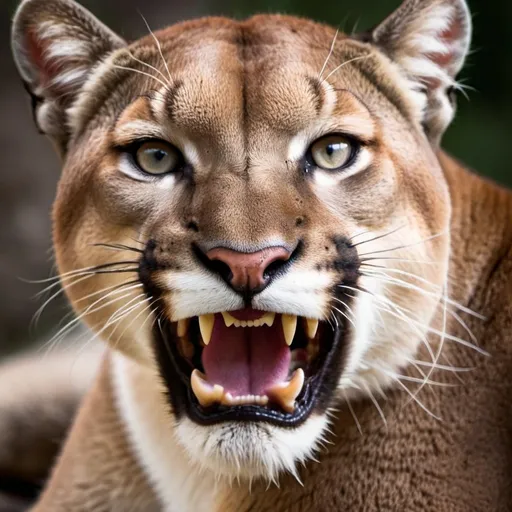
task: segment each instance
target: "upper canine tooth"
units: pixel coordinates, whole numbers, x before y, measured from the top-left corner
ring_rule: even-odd
[[[297,315],[292,315],[282,314],[282,325],[286,344],[289,346],[292,344],[294,336],[296,331],[297,321]]]
[[[204,315],[199,315],[199,325],[202,338],[206,346],[210,342],[215,320],[215,314],[208,314]]]
[[[231,326],[236,322],[236,318],[231,315],[230,313],[226,312],[222,312],[222,314],[226,327],[230,327]]]
[[[278,384],[268,391],[267,390],[267,395],[287,412],[292,413],[295,409],[295,400],[300,393],[303,387],[305,378],[304,371],[299,367],[293,374],[291,379],[289,382]]]
[[[191,387],[201,406],[207,407],[220,402],[224,395],[224,388],[218,384],[212,385],[206,380],[206,376],[196,369],[194,369],[191,375]]]
[[[307,324],[307,334],[309,339],[314,339],[316,335],[318,329],[319,321],[315,319],[306,318]]]
[[[177,333],[178,337],[184,337],[188,330],[190,319],[188,318],[185,319],[182,319],[178,321],[177,326]]]

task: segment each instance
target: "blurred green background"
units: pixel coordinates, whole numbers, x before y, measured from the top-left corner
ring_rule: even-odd
[[[37,327],[29,330],[30,320],[42,302],[33,298],[42,287],[19,279],[42,279],[52,274],[50,231],[50,210],[59,173],[59,164],[48,141],[38,134],[33,126],[27,99],[13,65],[9,48],[9,25],[18,0],[1,0],[0,19],[0,62],[2,73],[0,81],[0,147],[2,154],[0,176],[0,356],[25,347],[47,335],[68,310],[64,300],[55,300],[47,309]],[[504,184],[512,185],[512,175],[509,164],[512,146],[508,129],[512,112],[512,29],[512,2],[508,0],[469,0],[474,22],[473,51],[462,74],[463,82],[475,90],[469,90],[469,101],[460,96],[458,116],[445,137],[444,146],[468,165]],[[139,12],[144,14],[153,30],[184,19],[212,14],[245,17],[254,13],[276,12],[306,16],[337,26],[347,32],[367,29],[380,21],[399,4],[399,0],[341,0],[320,2],[316,0],[255,0],[248,2],[229,0],[202,0],[183,2],[164,0],[84,0],[80,2],[127,39],[134,39],[147,33]]]

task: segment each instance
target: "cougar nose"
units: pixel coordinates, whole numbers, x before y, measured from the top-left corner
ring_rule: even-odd
[[[262,250],[251,253],[244,253],[225,248],[215,248],[210,250],[205,254],[210,261],[216,261],[222,263],[216,265],[215,269],[236,291],[253,292],[261,291],[269,282],[272,277],[284,264],[290,257],[290,252],[283,247],[269,247]]]

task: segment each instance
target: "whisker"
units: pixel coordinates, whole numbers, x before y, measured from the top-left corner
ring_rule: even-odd
[[[382,253],[390,252],[419,245],[438,238],[442,236],[446,236],[450,232],[446,231],[431,236],[417,242],[412,243],[403,245],[388,249],[379,250],[368,253],[364,253],[359,255],[360,257],[369,256]]]
[[[153,309],[153,305],[160,299],[156,298],[151,302],[141,311],[137,314],[118,337],[116,342],[114,346],[118,346],[117,345],[131,325],[139,318],[141,314],[142,314],[149,309],[151,310],[151,313],[147,315],[146,319],[145,319],[140,327],[136,330],[139,331],[143,328],[146,323],[151,316],[156,314],[156,310]],[[112,336],[114,332],[113,330]],[[149,296],[148,299],[149,301]],[[155,319],[156,321],[156,316]]]
[[[366,230],[355,234],[349,238],[351,240],[349,241],[353,241],[356,238],[360,236],[364,235],[368,233],[372,233],[372,230]]]
[[[355,422],[357,428],[361,436],[363,436],[363,432],[359,421],[356,416],[349,399],[348,398],[345,391],[343,391],[346,403],[351,414]]]
[[[444,264],[444,262],[440,261],[416,260],[409,259],[397,257],[367,257],[365,258],[360,258],[360,263],[364,263],[368,261],[376,261],[374,260],[383,261],[394,261],[406,263],[422,264],[429,265],[437,265]]]
[[[436,355],[435,359],[434,364],[429,371],[424,381],[415,392],[415,395],[417,395],[425,385],[425,383],[429,380],[431,376],[434,371],[434,367],[437,363],[443,349],[445,340],[447,336],[446,332],[447,320],[447,309],[446,288],[446,284],[443,288],[444,299],[443,304],[443,310],[442,333]]]
[[[454,372],[462,372],[460,373],[473,371],[476,368],[466,367],[455,367],[436,363],[436,364],[429,362],[421,361],[417,360],[413,360],[414,363],[421,366],[425,366],[430,367],[434,366],[436,370],[440,370]]]
[[[362,288],[356,289],[352,287],[344,285],[339,286],[355,291],[360,291],[369,294],[382,304],[386,305],[394,309],[395,313],[387,309],[383,309],[383,311],[407,323],[418,335],[428,351],[433,362],[435,357],[435,356],[424,334],[420,331],[418,326],[414,324],[419,323],[402,312],[400,308],[386,297],[371,292]],[[425,327],[420,322],[420,326]],[[376,308],[380,307],[374,304]]]
[[[477,346],[479,345],[478,340],[466,323],[458,314],[458,313],[452,310],[448,310],[448,311],[455,320],[460,324],[470,337],[474,344]]]
[[[338,27],[335,34],[331,44],[329,52],[319,74],[318,79],[321,80],[326,67],[327,67],[329,61],[332,54],[334,50],[335,44],[339,33],[339,29]]]
[[[340,69],[347,65],[356,61],[365,59],[369,58],[372,54],[367,54],[367,55],[355,57],[346,61],[339,65],[333,70],[324,78],[321,80],[321,84],[322,83],[326,81],[335,73]]]
[[[151,78],[159,83],[167,90],[169,86],[160,79],[149,73],[129,67],[114,64],[113,67],[119,69],[127,71],[131,71],[135,73],[143,75],[148,77]]]
[[[54,288],[61,286],[62,288],[46,301],[46,303],[39,309],[43,310],[46,305],[52,300],[71,287],[76,283],[89,278],[99,273],[103,273],[105,272],[85,271],[82,269],[75,271],[71,271],[61,276],[57,276],[57,281],[49,285],[35,295],[37,299]],[[104,265],[100,265],[96,267],[88,267],[88,269],[101,268],[108,268],[120,264],[125,264],[128,262],[117,262]],[[35,316],[39,317],[41,313],[36,312]],[[72,283],[66,284],[69,281],[76,278]]]
[[[172,85],[170,81],[169,83],[167,78],[160,70],[153,66],[139,59],[133,55],[133,53],[128,50],[127,51],[127,52],[130,56],[133,59],[137,62],[145,66],[146,66],[160,75],[165,82],[170,86]]]
[[[387,277],[387,272],[391,272],[410,277],[434,288],[440,288],[440,286],[416,274],[409,272],[403,271],[399,269],[389,268],[382,266],[378,266],[370,264],[364,264],[361,266],[370,267],[366,272],[371,272],[374,274],[365,274],[372,277],[376,274],[377,275],[383,275]]]
[[[88,315],[94,313],[115,302],[131,295],[131,293],[127,293],[127,294],[117,297],[98,307],[94,308],[97,304],[104,300],[104,296],[94,302],[82,312],[82,313],[72,320],[57,332],[48,342],[43,345],[42,349],[46,348],[49,344],[52,348],[54,344],[59,338],[63,338],[67,334],[73,330],[77,325],[78,327],[80,321]]]
[[[354,328],[356,328],[355,324],[350,317],[349,317],[339,309],[337,307],[333,306],[330,307],[340,314],[344,317],[352,324]]]
[[[160,42],[154,33],[151,29],[145,17],[139,11],[139,13],[143,20],[149,32],[153,38],[155,42],[159,52],[161,58],[165,67],[169,78],[169,82],[172,83],[172,78],[167,62],[164,57],[162,49]]]
[[[384,413],[378,402],[375,398],[369,386],[365,383],[363,383],[363,386],[368,394],[373,404],[376,408],[386,428],[387,428],[387,421],[385,417]]]
[[[404,224],[396,228],[391,231],[386,233],[367,240],[362,240],[364,241],[354,244],[352,244],[352,247],[356,247],[362,245],[366,243],[372,242],[376,240],[384,238],[393,234],[402,229],[407,225],[405,224]],[[369,232],[371,231],[366,231]]]
[[[424,411],[429,415],[438,421],[442,421],[442,419],[431,411],[414,395],[411,392],[407,387],[406,385],[402,383],[399,379],[395,379],[395,382],[405,391],[406,391],[417,404]]]
[[[456,387],[456,385],[452,384],[439,382],[431,380],[427,380],[413,377],[405,375],[395,374],[391,375],[397,379],[398,379],[414,383],[419,383],[423,386],[420,386],[419,390],[421,390],[424,385],[428,385],[440,387]],[[417,394],[417,391],[414,393]]]
[[[411,289],[423,294],[423,295],[433,297],[437,299],[446,299],[449,304],[456,307],[460,310],[482,320],[486,320],[486,317],[464,306],[450,298],[444,294],[439,295],[433,292],[430,292],[413,284],[414,283],[407,282],[391,276],[386,276],[386,279],[381,278],[383,277],[373,275],[372,277],[381,281],[390,284],[394,284],[400,287]]]
[[[125,306],[122,306],[112,314],[107,321],[103,327],[98,331],[93,334],[87,341],[82,348],[82,350],[96,339],[108,328],[117,322],[119,323],[125,318],[129,315],[133,308],[126,309]],[[137,304],[137,306],[144,302],[147,299],[143,299],[142,301]],[[112,318],[116,315],[116,319]],[[119,310],[125,310],[122,312]]]
[[[356,316],[352,309],[350,308],[348,304],[336,297],[332,297],[333,299],[334,300],[344,306],[347,310],[347,312],[351,314],[354,319],[356,318]]]
[[[115,347],[119,343],[123,336],[126,332],[140,316],[142,314],[146,311],[151,308],[152,304],[148,304],[138,313],[135,316],[128,324],[122,332],[117,338],[115,343]],[[129,309],[130,312],[136,309],[145,303],[147,299],[143,299],[145,300],[140,301]],[[114,333],[120,325],[120,321],[109,336],[109,340],[111,339]],[[138,331],[142,328],[145,322],[139,327]],[[125,317],[123,314],[123,318]]]
[[[101,293],[111,290],[116,290],[131,285],[137,285],[132,288],[144,286],[137,280],[134,280],[126,282],[120,284],[116,284],[109,286],[97,291],[91,293],[75,301],[77,304],[86,300]]]
[[[144,253],[144,251],[140,249],[132,247],[127,245],[121,244],[95,243],[97,244],[91,244],[96,247],[101,247],[110,249],[121,250],[125,250],[135,252],[142,254]],[[134,262],[129,262],[132,263]]]
[[[419,321],[412,318],[406,317],[412,323],[424,328],[428,332],[443,337],[448,340],[453,341],[473,350],[485,356],[490,356],[490,354],[484,350],[468,341],[461,338],[438,330],[428,325],[423,324]],[[388,299],[380,295],[371,294],[382,303],[390,305],[396,311],[402,315],[404,315],[403,308],[394,304]],[[343,285],[338,285],[346,288],[354,290],[354,288]],[[429,354],[434,358],[433,354],[429,349]],[[360,291],[366,291],[367,293],[371,293],[361,288]],[[391,311],[387,310],[388,313],[394,315]]]
[[[126,260],[128,261],[119,261],[102,264],[94,266],[85,267],[80,269],[76,269],[69,271],[48,279],[36,281],[31,282],[34,284],[37,284],[51,281],[60,280],[62,281],[65,278],[72,276],[76,276],[88,274],[93,273],[97,270],[101,270],[114,267],[117,265],[138,264],[140,263],[137,261]]]
[[[60,295],[64,293],[66,289],[67,290],[78,284],[82,281],[89,278],[91,276],[81,276],[71,283],[64,286],[56,292],[54,293],[36,310],[30,323],[30,329],[37,325],[43,312],[48,305]],[[48,286],[47,291],[50,290]],[[55,284],[60,284],[59,282]]]

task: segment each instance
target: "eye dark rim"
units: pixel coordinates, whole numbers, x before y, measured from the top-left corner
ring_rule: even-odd
[[[362,146],[362,142],[357,139],[353,136],[342,133],[328,133],[314,140],[309,146],[306,152],[304,160],[304,170],[308,173],[318,169],[328,173],[334,173],[342,171],[353,165],[358,156]],[[338,168],[330,169],[318,165],[315,160],[312,153],[312,147],[319,142],[330,137],[341,137],[346,140],[350,147],[350,154],[346,162]]]
[[[152,138],[146,138],[144,139],[139,139],[128,144],[116,147],[116,150],[121,153],[129,156],[131,163],[142,175],[156,179],[172,174],[176,174],[180,172],[184,172],[188,167],[183,154],[176,146],[164,140]],[[152,143],[165,145],[172,151],[176,153],[178,157],[177,162],[174,168],[164,173],[152,173],[143,169],[139,162],[137,155],[138,152],[142,146],[149,143]]]

